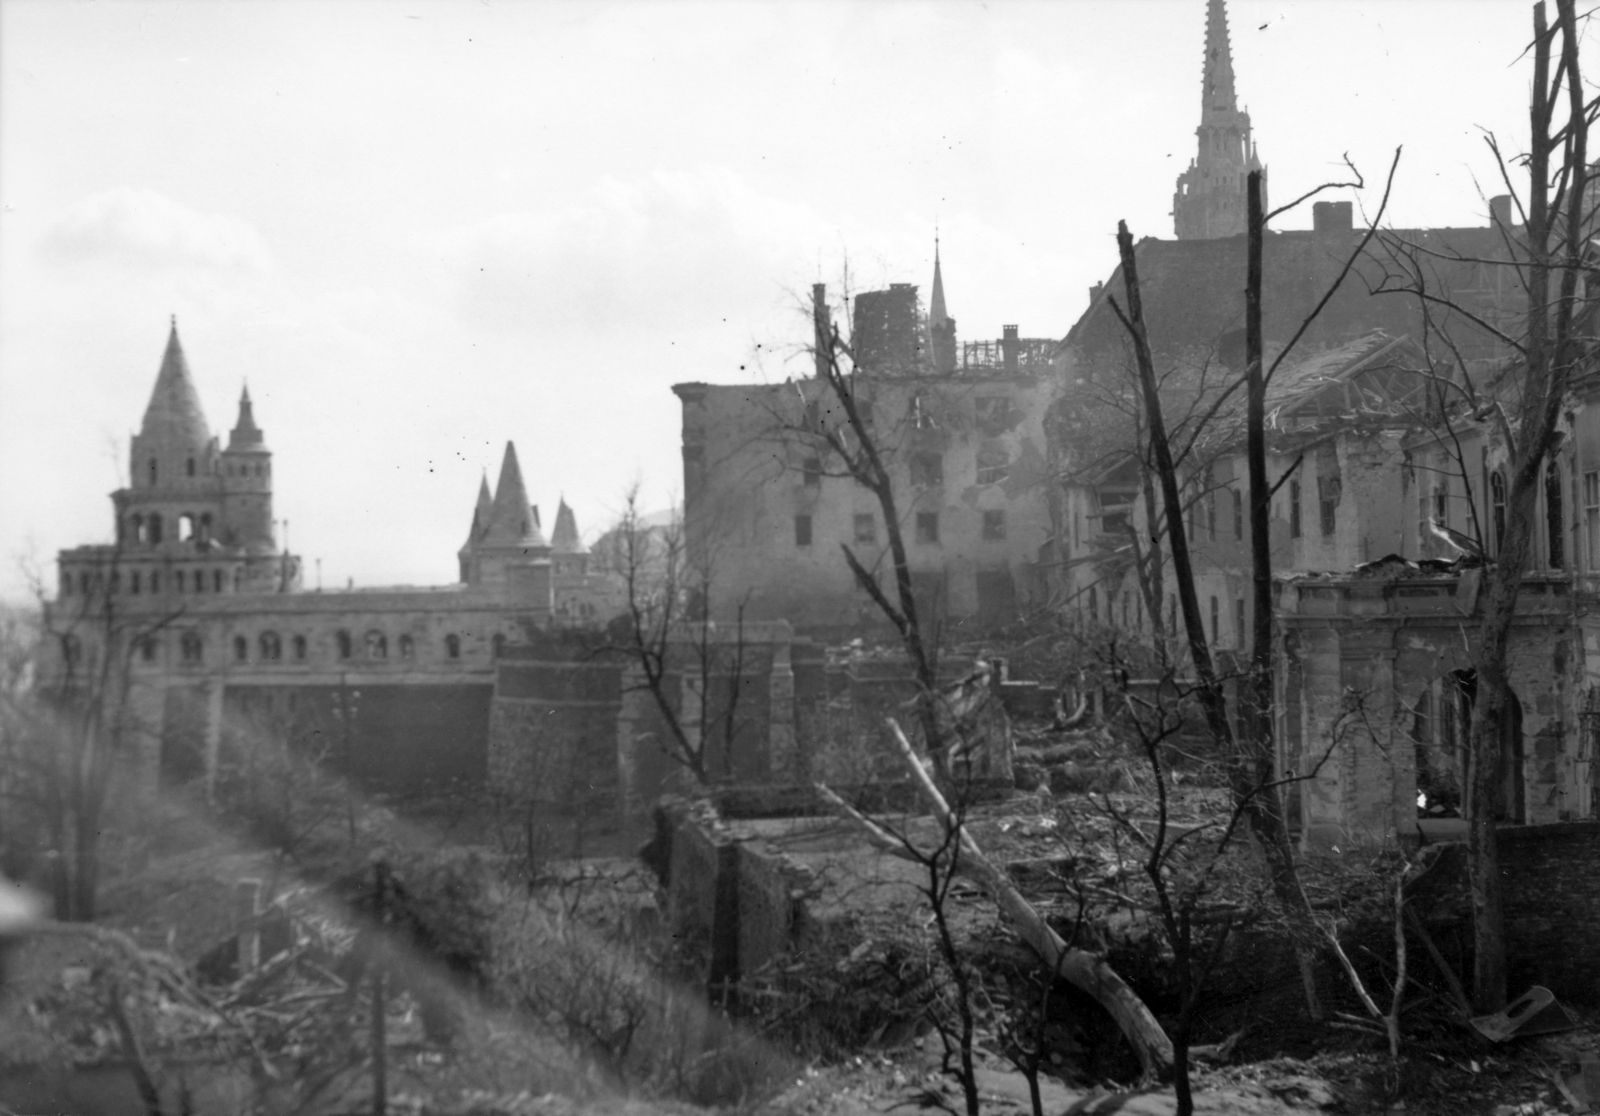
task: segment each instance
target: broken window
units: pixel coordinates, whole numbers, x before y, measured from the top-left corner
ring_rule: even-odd
[[[1548,462],[1545,469],[1545,507],[1547,524],[1548,568],[1562,569],[1564,565],[1563,495],[1559,467],[1553,462]]]
[[[939,486],[943,484],[942,454],[925,452],[913,455],[911,462],[911,484],[921,486]]]
[[[919,544],[934,545],[939,544],[939,514],[935,512],[917,512],[915,522],[916,540]]]
[[[1302,507],[1301,486],[1299,480],[1290,480],[1290,533],[1292,538],[1299,538],[1302,534]]]
[[[794,516],[794,538],[796,547],[809,547],[812,543],[812,517],[806,513]]]
[[[181,658],[184,663],[195,664],[201,662],[203,655],[203,644],[200,636],[196,632],[190,631],[183,634],[180,641]]]
[[[1342,498],[1342,479],[1337,475],[1318,477],[1321,534],[1324,538],[1334,535],[1336,528],[1336,512]]]
[[[371,631],[365,637],[366,654],[369,659],[378,660],[386,660],[388,655],[387,637],[381,632]]]
[[[1006,538],[1005,510],[984,510],[982,521],[982,538],[987,541],[1000,541]]]
[[[1592,571],[1600,570],[1600,471],[1590,471],[1583,474],[1584,525],[1588,569]]]
[[[347,660],[351,658],[353,653],[353,645],[351,636],[347,631],[341,630],[336,633],[335,639],[336,643],[337,655],[340,660]]]
[[[984,444],[976,454],[977,480],[978,485],[992,485],[1001,483],[1009,477],[1010,455],[1003,443],[992,441]]]
[[[872,513],[859,513],[854,515],[853,530],[854,542],[861,545],[875,545],[877,541],[876,536],[876,519]]]
[[[1011,400],[1005,396],[980,396],[974,399],[975,416],[978,427],[984,434],[992,436],[1001,433],[1011,425]]]
[[[261,634],[259,638],[260,650],[260,657],[263,661],[272,662],[282,660],[282,649],[280,637],[274,632],[268,631]]]

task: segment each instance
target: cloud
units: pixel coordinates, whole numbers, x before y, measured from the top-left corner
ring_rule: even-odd
[[[72,206],[53,221],[38,243],[43,257],[65,265],[110,262],[143,269],[174,267],[240,272],[264,272],[270,267],[271,255],[261,234],[247,222],[226,214],[198,212],[152,190],[121,187],[90,196]]]
[[[506,332],[570,331],[599,335],[612,330],[671,328],[674,324],[761,313],[785,296],[780,284],[797,270],[836,234],[807,208],[759,194],[731,171],[712,168],[695,171],[658,171],[635,181],[602,180],[585,204],[559,211],[502,213],[474,226],[442,235],[442,247],[459,271],[462,314],[471,323]]]

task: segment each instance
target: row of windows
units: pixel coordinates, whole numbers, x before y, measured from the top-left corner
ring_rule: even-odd
[[[981,486],[996,485],[1007,479],[1011,462],[1010,453],[1002,443],[986,443],[976,453],[976,483]],[[922,452],[912,455],[909,462],[910,480],[913,485],[921,487],[941,487],[944,483],[944,459],[942,453]],[[824,473],[821,457],[808,457],[802,464],[803,484],[808,487],[819,487]]]
[[[1118,626],[1117,612],[1120,603],[1120,626],[1123,631],[1143,630],[1145,626],[1144,602],[1142,594],[1130,588],[1124,588],[1120,594],[1107,593],[1104,622],[1113,627]],[[1247,605],[1243,596],[1233,600],[1233,647],[1242,651],[1248,647]],[[1214,646],[1223,646],[1221,623],[1222,604],[1218,596],[1212,595],[1208,599],[1209,639]],[[1167,632],[1169,636],[1179,633],[1178,601],[1175,594],[1169,593],[1167,597]],[[1088,616],[1092,619],[1101,620],[1098,587],[1090,585],[1085,596]]]
[[[915,542],[922,545],[938,545],[940,541],[940,512],[918,512],[915,516]],[[871,513],[858,513],[853,518],[853,541],[858,545],[876,545],[878,540],[877,517]],[[1005,510],[984,510],[982,514],[981,538],[986,541],[1003,541],[1006,537]],[[796,547],[809,547],[814,543],[813,518],[810,514],[799,514],[794,517],[794,538]]]
[[[171,572],[171,589],[177,593],[224,593],[231,584],[234,591],[238,588],[239,571],[235,570],[231,580],[223,569],[198,569],[185,571],[180,569]],[[112,593],[120,593],[124,589],[122,571],[113,571],[107,576],[80,571],[75,579],[69,571],[62,571],[60,589],[62,596],[70,596],[76,593],[87,596],[105,589]],[[132,594],[150,593],[155,594],[162,592],[162,572],[158,570],[146,571],[128,570],[127,591]]]
[[[270,477],[270,462],[259,462],[242,464],[228,461],[225,471],[226,475],[236,477]],[[147,474],[149,487],[154,487],[158,484],[159,474],[159,463],[157,458],[151,457],[147,464]],[[199,472],[198,464],[195,457],[191,456],[185,459],[185,476],[194,478]],[[213,463],[211,472],[215,476],[219,471],[217,463]]]
[[[238,663],[258,662],[273,663],[287,661],[302,662],[308,659],[308,639],[303,635],[291,635],[286,646],[282,637],[274,631],[264,631],[258,636],[254,644],[244,635],[234,636],[232,642],[233,662]],[[204,658],[204,643],[199,633],[191,631],[182,634],[179,643],[181,661],[186,664],[200,664]],[[366,660],[383,661],[389,659],[389,643],[386,634],[372,630],[365,635],[361,646]],[[340,661],[356,658],[357,643],[349,632],[341,630],[335,634],[335,649]],[[410,634],[402,634],[397,641],[398,658],[410,661],[416,657],[416,642]],[[461,656],[461,638],[454,633],[445,635],[442,644],[445,658],[453,660]],[[150,663],[158,657],[158,638],[150,635],[139,642],[140,657]],[[63,636],[63,652],[69,662],[76,661],[78,650],[75,637]],[[503,650],[503,636],[495,635],[494,648],[497,658]]]

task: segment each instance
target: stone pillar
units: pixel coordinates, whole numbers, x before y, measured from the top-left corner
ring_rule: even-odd
[[[790,641],[773,643],[773,656],[769,682],[769,776],[775,781],[796,781],[806,776],[804,760],[797,752],[795,725],[795,679],[792,667]]]

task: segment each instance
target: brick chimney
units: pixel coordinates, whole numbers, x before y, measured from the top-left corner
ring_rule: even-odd
[[[1514,227],[1512,200],[1511,195],[1498,195],[1490,199],[1490,228],[1499,227],[1509,229]]]
[[[826,299],[826,284],[818,283],[813,285],[814,359],[815,374],[818,379],[825,378],[830,366],[831,326],[831,315]]]
[[[1006,374],[1016,374],[1019,370],[1019,354],[1018,325],[1004,325],[1002,341],[1003,367]]]
[[[1348,232],[1353,231],[1353,204],[1348,201],[1318,201],[1313,204],[1313,229],[1317,234]]]

